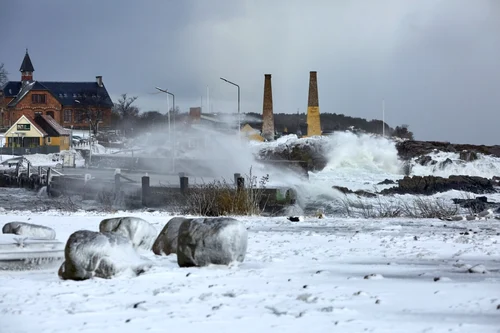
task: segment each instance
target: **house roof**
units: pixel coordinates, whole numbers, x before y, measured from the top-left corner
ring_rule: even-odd
[[[2,87],[2,91],[3,91],[5,97],[15,97],[21,89],[22,85],[23,84],[19,81],[9,81]]]
[[[17,95],[13,100],[9,102],[8,106],[14,106],[18,104],[26,95],[29,91],[34,90],[43,90],[47,91],[48,89],[42,85],[37,81],[30,81],[30,82],[21,87],[20,91]]]
[[[22,115],[6,132],[6,134],[10,132],[11,132],[12,129],[16,127],[20,120],[21,120],[24,118],[28,120],[32,125],[35,128],[40,132],[42,136],[46,136],[48,135],[46,131],[39,125],[38,125],[32,117],[26,115]]]
[[[43,90],[48,91],[64,106],[80,106],[75,100],[84,99],[86,105],[108,107],[112,107],[113,103],[104,85],[100,86],[95,82],[69,82],[31,81],[27,84],[23,86],[21,81],[9,81],[2,89],[5,97],[16,97],[7,106],[15,106],[30,90]],[[87,98],[97,96],[97,99]]]
[[[22,115],[25,117],[26,117],[33,126],[42,133],[43,136],[48,136],[48,133],[44,130],[45,129],[41,126],[30,116]]]
[[[65,136],[69,136],[70,132],[57,123],[52,117],[45,115],[36,115],[34,119],[35,123],[43,129],[48,135],[52,137]]]
[[[22,72],[34,72],[34,68],[32,64],[31,60],[28,53],[28,50],[26,50],[26,53],[20,68],[21,73]]]

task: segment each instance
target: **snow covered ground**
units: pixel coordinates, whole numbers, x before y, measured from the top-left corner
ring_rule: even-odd
[[[122,276],[111,280],[95,279],[82,282],[62,281],[57,276],[57,267],[35,271],[0,271],[0,332],[163,332],[168,331],[201,332],[500,332],[500,221],[449,222],[405,219],[363,220],[330,218],[320,219],[307,218],[302,222],[293,223],[284,218],[255,218],[239,218],[249,229],[248,253],[244,263],[234,267],[178,268],[175,255],[159,258],[150,253],[142,253],[156,264],[153,269],[138,277]],[[26,212],[1,213],[0,222],[21,221],[45,225],[56,229],[58,240],[65,241],[72,232],[82,229],[97,231],[102,218],[113,216],[87,212],[75,213],[46,212],[37,214]],[[151,222],[159,232],[170,217],[158,212],[131,214]],[[487,273],[468,273],[468,268],[482,264]]]

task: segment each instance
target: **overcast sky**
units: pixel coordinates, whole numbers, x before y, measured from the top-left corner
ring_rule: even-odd
[[[0,10],[0,26],[1,36],[0,59],[10,73],[10,80],[20,80],[19,68],[27,47],[35,69],[34,78],[41,81],[88,81],[100,74],[114,101],[122,93],[138,96],[137,104],[144,110],[167,111],[165,94],[154,94],[156,85],[172,91],[182,112],[205,101],[209,86],[211,109],[215,112],[236,112],[236,88],[220,80],[222,76],[241,85],[241,112],[262,112],[263,74],[272,73],[274,112],[306,112],[309,71],[318,71],[320,111],[373,119],[382,116],[382,99],[386,101],[386,121],[391,127],[408,123],[418,139],[471,143],[500,144],[500,1],[496,0],[245,0],[81,1],[53,0],[3,1]]]

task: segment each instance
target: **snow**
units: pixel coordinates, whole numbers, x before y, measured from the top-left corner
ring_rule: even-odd
[[[301,222],[290,222],[285,218],[238,218],[248,229],[248,251],[244,262],[236,266],[212,266],[201,268],[179,268],[175,256],[155,256],[152,252],[147,256],[155,265],[139,277],[122,276],[111,279],[93,279],[81,282],[59,280],[56,269],[2,273],[0,277],[0,291],[2,332],[65,332],[69,329],[82,332],[164,332],[166,328],[188,332],[257,332],[303,332],[307,330],[317,332],[337,331],[342,332],[498,332],[500,319],[497,307],[500,303],[499,221],[450,222],[402,219],[364,220],[332,218],[316,219],[307,217]],[[61,240],[80,229],[96,230],[102,218],[120,216],[123,212],[108,216],[100,214],[47,212],[36,214],[21,212],[15,215],[0,215],[0,221],[13,220],[17,215],[36,216],[39,223],[54,228]],[[171,216],[159,212],[132,214],[151,222],[159,231]],[[468,273],[468,269],[481,264],[488,273],[478,274]],[[459,233],[470,229],[470,234],[466,236]]]
[[[0,332],[110,332],[164,332],[165,328],[187,332],[346,332],[499,332],[500,280],[500,220],[480,218],[473,221],[442,221],[435,219],[346,219],[337,211],[327,212],[324,206],[336,204],[347,197],[332,189],[333,185],[373,191],[393,186],[376,184],[385,179],[397,180],[404,176],[393,141],[364,134],[335,133],[328,137],[300,139],[292,135],[267,143],[250,142],[250,150],[254,152],[264,147],[272,148],[298,141],[302,144],[320,141],[330,153],[328,166],[322,171],[309,174],[309,182],[279,170],[270,171],[270,185],[291,186],[299,191],[299,205],[292,207],[289,213],[300,217],[298,222],[291,222],[285,217],[236,217],[246,229],[248,238],[245,260],[237,265],[179,268],[176,254],[157,256],[151,251],[141,250],[139,259],[154,265],[142,275],[124,274],[108,279],[95,278],[79,282],[59,279],[57,266],[42,266],[30,271],[0,270]],[[147,220],[159,232],[172,216],[164,212],[119,212],[112,214],[84,211],[71,212],[49,211],[38,212],[6,210],[0,207],[0,224],[17,220],[31,220],[55,229],[59,241],[65,242],[73,232],[80,230],[98,231],[101,219],[131,216]],[[500,174],[500,159],[479,154],[479,160],[467,163],[458,160],[458,154],[437,152],[430,154],[434,160],[443,161],[449,158],[454,162],[444,167],[414,165],[412,175],[436,175],[463,174],[489,177]],[[203,152],[201,156],[214,159],[212,167],[231,177],[232,173],[249,171],[252,155],[234,140],[221,140],[224,145]],[[45,244],[13,235],[0,235],[0,250],[16,249],[16,253],[37,255],[42,250],[62,252],[62,243]],[[3,207],[38,209],[29,203],[30,198],[13,188],[1,196]],[[126,269],[123,259],[138,259],[139,254],[130,245],[124,258],[123,251],[113,252],[94,249],[96,255],[110,255]],[[375,205],[381,199],[394,204],[417,199],[410,195],[396,195],[388,198],[360,199],[359,204]],[[450,202],[452,198],[469,198],[477,195],[455,191],[437,194],[426,199]],[[322,219],[316,218],[302,211],[306,203],[325,211]],[[29,155],[35,165],[54,165],[50,157]],[[254,166],[253,170],[258,178],[271,169]],[[500,193],[487,194],[489,201],[500,201]]]

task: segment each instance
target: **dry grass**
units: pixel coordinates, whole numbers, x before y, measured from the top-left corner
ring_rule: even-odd
[[[373,200],[359,198],[355,199],[351,199],[347,196],[339,200],[338,204],[341,208],[344,214],[349,217],[378,218],[410,217],[413,218],[444,218],[459,214],[459,206],[452,203],[447,200],[423,197],[416,197],[412,199],[406,200],[399,198],[379,196]]]
[[[236,184],[229,183],[224,179],[193,186],[189,189],[186,198],[187,203],[183,213],[205,216],[249,215],[260,215],[263,209],[262,203],[263,191],[268,181],[268,175],[257,180],[257,177],[252,175],[252,171],[250,168],[250,174],[245,176],[245,187],[242,189],[237,189]]]

